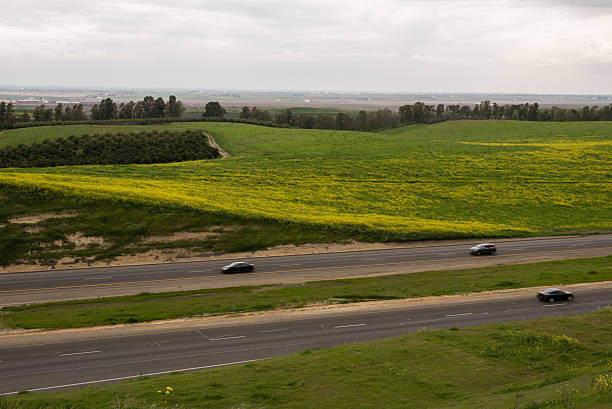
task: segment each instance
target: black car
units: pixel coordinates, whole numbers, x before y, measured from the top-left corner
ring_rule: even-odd
[[[242,273],[253,272],[254,270],[254,265],[243,262],[234,262],[224,267],[223,267],[221,271],[223,273]]]
[[[569,301],[573,300],[574,296],[571,292],[565,291],[559,289],[553,288],[548,288],[537,293],[537,300],[550,302],[566,300]]]
[[[494,244],[488,243],[483,243],[470,248],[470,254],[473,255],[482,255],[487,254],[494,255],[496,252],[496,248]]]

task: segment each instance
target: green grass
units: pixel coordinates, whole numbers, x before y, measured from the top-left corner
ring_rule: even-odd
[[[149,250],[163,250],[182,249],[194,255],[206,255],[257,250],[278,245],[333,242],[343,241],[344,236],[337,233],[305,226],[291,226],[280,224],[263,224],[235,217],[179,208],[136,205],[124,202],[114,203],[73,200],[46,192],[38,194],[0,186],[0,265],[22,262],[28,263],[37,261],[45,265],[55,265],[61,257],[71,257],[84,261],[107,260],[123,255],[145,252]],[[145,243],[142,239],[149,236],[168,236],[178,232],[202,232],[212,231],[217,234],[204,239],[175,242]],[[36,224],[37,231],[31,232],[32,225],[8,223],[9,218],[42,213],[59,213],[75,212],[76,216],[72,217],[47,219]],[[102,237],[106,245],[77,248],[70,242],[68,237],[78,232],[88,236]]]
[[[0,171],[0,183],[52,189],[68,196],[115,201],[126,201],[194,209],[241,217],[248,220],[306,225],[341,232],[347,237],[355,234],[384,236],[389,240],[443,239],[473,237],[529,236],[612,230],[611,184],[609,166],[612,161],[612,122],[556,123],[533,123],[510,121],[455,121],[431,125],[416,125],[377,133],[284,129],[227,123],[175,123],[151,126],[162,129],[197,128],[212,133],[223,148],[235,157],[227,160],[200,161],[163,165],[90,166]]]
[[[612,256],[600,258],[584,259],[461,270],[436,271],[366,278],[309,282],[297,285],[270,285],[263,287],[241,287],[140,295],[123,297],[103,298],[3,308],[0,315],[0,325],[15,328],[67,328],[138,322],[204,315],[211,315],[301,307],[314,304],[328,304],[455,294],[512,288],[555,285],[612,280]]]
[[[599,409],[609,408],[612,400],[612,387],[596,387],[595,379],[603,375],[612,378],[612,310],[608,309],[584,315],[527,322],[517,322],[452,330],[421,331],[394,338],[315,351],[308,351],[264,361],[188,374],[176,374],[110,385],[46,394],[27,394],[10,397],[0,407],[6,409],[26,407],[34,409],[70,408],[74,409],[119,408],[138,409],[168,407],[184,409],[193,408],[394,408],[545,409],[552,408]],[[169,386],[175,390],[168,395],[157,393]]]

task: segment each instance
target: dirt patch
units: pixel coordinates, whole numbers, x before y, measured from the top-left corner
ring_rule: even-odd
[[[66,236],[69,241],[75,245],[77,249],[81,249],[86,248],[93,244],[100,246],[104,246],[107,244],[102,237],[92,236],[87,236],[81,232],[75,232],[77,233],[70,234]]]
[[[27,226],[23,229],[26,233],[35,234],[40,232],[44,229],[40,226],[36,225],[30,225],[32,226]]]
[[[222,158],[229,158],[230,156],[227,152],[222,149],[214,139],[213,136],[207,133],[204,133],[208,139],[208,144],[212,147],[218,149],[219,152]]]
[[[60,218],[75,217],[77,214],[77,212],[71,211],[56,213],[43,213],[34,215],[17,217],[9,218],[7,222],[14,224],[35,224],[48,219],[56,218]]]
[[[214,238],[222,236],[220,233],[208,232],[178,232],[171,235],[163,236],[153,236],[145,237],[140,241],[143,243],[161,243],[174,242],[196,240],[205,240],[209,238]]]

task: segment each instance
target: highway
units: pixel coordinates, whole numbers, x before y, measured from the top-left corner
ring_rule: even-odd
[[[495,256],[469,256],[468,249],[472,244],[429,245],[391,249],[240,259],[256,265],[255,273],[228,275],[220,274],[220,268],[231,260],[221,260],[129,266],[0,274],[0,305],[113,295],[135,294],[144,291],[164,291],[279,283],[293,283],[306,281],[401,273],[440,269],[467,268],[492,265],[521,263],[570,258],[603,256],[612,254],[612,234],[601,235],[505,240],[496,241],[498,251]]]
[[[160,375],[176,371],[192,371],[248,362],[309,349],[316,349],[395,336],[423,329],[472,326],[492,323],[560,316],[590,312],[612,305],[612,282],[572,288],[576,297],[572,302],[543,303],[536,300],[534,291],[475,297],[458,297],[426,303],[415,302],[392,308],[377,309],[374,305],[356,311],[324,310],[318,315],[301,318],[296,313],[283,319],[274,319],[272,313],[267,320],[244,319],[247,324],[188,326],[178,326],[173,329],[151,327],[148,332],[136,332],[125,326],[123,332],[105,336],[96,329],[66,333],[54,341],[49,335],[0,336],[0,394],[11,394],[22,390],[39,391],[50,391],[118,381],[145,375]]]

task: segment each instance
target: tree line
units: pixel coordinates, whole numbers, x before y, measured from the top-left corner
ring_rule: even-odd
[[[506,104],[502,105],[485,100],[473,106],[465,105],[427,105],[421,102],[400,106],[399,111],[401,123],[430,123],[447,120],[466,119],[484,120],[489,119],[531,121],[612,121],[612,104],[603,107],[595,106],[586,106],[581,109],[565,108],[554,106],[549,109],[541,109],[538,103],[512,104]]]
[[[175,162],[215,158],[219,157],[219,150],[208,145],[208,137],[200,131],[190,130],[179,132],[137,132],[118,134],[101,134],[73,136],[24,145],[0,147],[0,167],[41,167],[106,164],[142,164]]]
[[[164,118],[180,118],[183,114],[185,110],[183,103],[173,95],[170,95],[167,104],[162,97],[156,99],[151,96],[145,96],[142,101],[135,102],[130,100],[128,103],[120,103],[119,106],[110,98],[102,99],[99,104],[92,106],[90,115],[92,120],[127,119]]]

